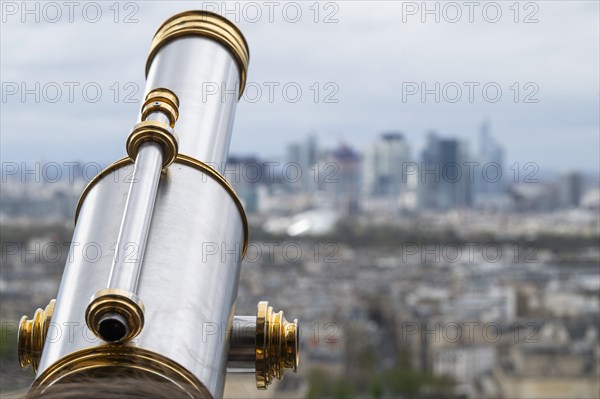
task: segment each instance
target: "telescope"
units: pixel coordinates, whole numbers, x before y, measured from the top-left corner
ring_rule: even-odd
[[[255,373],[257,389],[266,389],[276,377],[281,379],[288,368],[296,371],[299,359],[298,321],[288,322],[281,311],[277,312],[265,301],[259,301],[255,315],[234,315],[241,265],[248,243],[248,223],[242,203],[231,186],[215,166],[227,161],[236,105],[245,88],[250,52],[245,38],[235,25],[219,15],[203,11],[187,11],[171,17],[160,26],[152,41],[145,69],[146,81],[144,100],[138,119],[126,141],[127,157],[117,161],[95,176],[84,189],[77,206],[73,238],[57,297],[44,308],[36,311],[32,319],[24,315],[19,325],[18,348],[20,365],[24,368],[31,366],[36,374],[30,392],[30,396],[42,396],[60,387],[86,379],[134,375],[163,383],[190,398],[222,398],[227,371]],[[204,96],[206,84],[217,85],[228,95]],[[102,255],[96,258],[87,253],[91,247],[102,249]],[[207,245],[221,253],[207,255]]]

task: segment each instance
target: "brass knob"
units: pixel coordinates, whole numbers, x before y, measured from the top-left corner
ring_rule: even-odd
[[[153,112],[160,111],[166,115],[169,119],[169,124],[172,129],[174,127],[179,115],[179,100],[175,93],[168,89],[164,88],[156,88],[149,92],[146,97],[141,112],[141,121],[145,121],[148,115]]]
[[[35,373],[38,367],[45,341],[50,322],[52,317],[56,300],[52,299],[43,311],[40,307],[35,311],[32,321],[26,315],[21,318],[18,331],[18,356],[20,365],[22,369],[26,369],[30,364]]]
[[[286,320],[282,311],[275,313],[267,301],[261,301],[258,305],[258,311],[256,321],[256,366],[255,368],[257,389],[266,389],[272,383],[274,377],[282,379],[286,370],[291,368],[296,373],[299,360],[299,348],[298,321],[295,320],[291,323]]]

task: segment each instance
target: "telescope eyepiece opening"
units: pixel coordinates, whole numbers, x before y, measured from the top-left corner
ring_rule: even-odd
[[[100,338],[109,343],[115,343],[124,340],[129,334],[129,328],[126,319],[118,313],[111,312],[102,316],[98,323],[98,331]]]

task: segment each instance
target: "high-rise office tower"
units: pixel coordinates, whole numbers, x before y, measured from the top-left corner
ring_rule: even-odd
[[[504,150],[490,133],[490,126],[489,121],[484,121],[480,129],[478,162],[480,163],[476,169],[476,196],[483,197],[497,196],[503,194],[505,190],[504,179],[503,174],[507,173],[504,166]]]
[[[581,173],[577,172],[571,172],[562,176],[560,180],[559,188],[560,192],[560,196],[559,200],[561,205],[567,207],[578,207],[580,204],[583,191],[583,178]]]
[[[468,166],[469,158],[466,144],[454,138],[442,138],[432,132],[428,137],[427,143],[422,155],[422,161],[419,166],[419,208],[424,209],[435,209],[442,210],[468,206],[472,206],[472,195],[474,182],[473,169]]]
[[[309,194],[316,192],[318,188],[318,180],[314,178],[318,173],[318,145],[316,137],[311,135],[304,139],[303,141],[290,144],[287,150],[287,164],[283,166],[285,180],[289,182],[294,192]]]
[[[411,162],[410,149],[409,145],[402,133],[385,133],[376,141],[368,145],[365,149],[363,163],[363,194],[369,197],[383,197],[396,198],[406,190],[406,185],[407,179],[405,165]]]
[[[341,144],[328,155],[324,168],[324,173],[322,185],[332,206],[339,212],[344,215],[349,215],[356,214],[359,208],[360,186],[360,157],[349,145]]]

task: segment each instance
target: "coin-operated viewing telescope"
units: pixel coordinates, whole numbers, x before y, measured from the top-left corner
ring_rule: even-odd
[[[203,11],[191,11],[175,15],[159,28],[152,42],[146,68],[145,98],[139,117],[126,142],[127,157],[114,163],[94,178],[83,191],[76,212],[76,225],[70,251],[57,297],[44,310],[38,309],[30,321],[25,315],[21,320],[18,339],[19,359],[22,367],[32,366],[36,374],[31,392],[41,394],[82,378],[100,378],[107,375],[125,376],[130,372],[173,385],[192,398],[220,398],[223,394],[226,372],[240,371],[255,372],[258,389],[266,389],[274,377],[281,378],[288,367],[296,371],[298,363],[298,321],[289,322],[265,302],[259,302],[256,316],[234,316],[241,264],[248,242],[248,224],[243,206],[228,182],[212,165],[221,165],[227,159],[236,104],[244,89],[249,59],[247,43],[238,28],[221,16]],[[231,95],[205,96],[206,83],[215,84]],[[221,253],[207,255],[207,244],[220,249]]]

